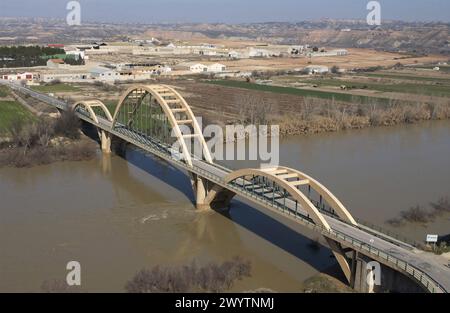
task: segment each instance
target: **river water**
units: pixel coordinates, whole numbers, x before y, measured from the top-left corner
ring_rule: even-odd
[[[167,164],[144,156],[132,150],[127,152],[126,160],[119,157],[99,157],[91,161],[59,163],[27,169],[0,168],[0,291],[7,292],[25,291],[39,292],[44,281],[65,280],[66,264],[73,260],[79,261],[82,268],[82,290],[90,292],[120,292],[137,271],[157,265],[168,266],[184,265],[194,260],[199,264],[225,261],[238,254],[252,263],[252,276],[236,283],[232,290],[241,291],[268,288],[278,291],[299,292],[305,279],[329,268],[335,262],[326,248],[314,249],[310,242],[317,237],[301,227],[258,208],[253,208],[235,199],[229,213],[206,212],[197,213],[192,204],[193,198],[189,181],[185,175]],[[426,205],[442,196],[450,196],[450,123],[446,121],[416,125],[297,137],[281,140],[281,164],[295,168],[310,174],[326,185],[347,207],[355,216],[383,226],[386,220],[398,216],[399,212],[417,204]],[[414,239],[421,240],[427,233],[450,234],[450,216],[444,216],[426,226],[408,225],[395,230]],[[255,165],[250,162],[233,163],[233,167]]]

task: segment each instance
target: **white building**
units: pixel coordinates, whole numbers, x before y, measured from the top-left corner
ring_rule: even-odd
[[[78,58],[85,59],[85,51],[66,51],[66,55],[74,55],[76,60],[80,59]]]
[[[194,73],[201,73],[206,72],[208,71],[208,67],[206,65],[198,63],[198,64],[191,65],[189,68],[190,71]]]
[[[241,53],[240,53],[236,51],[231,51],[228,53],[228,57],[231,58],[237,59],[242,58],[242,57]]]
[[[333,50],[321,52],[313,52],[309,55],[311,56],[314,57],[318,57],[337,56],[345,56],[349,54],[347,49],[337,49],[335,50]]]
[[[226,71],[226,66],[222,64],[218,63],[215,63],[208,66],[207,67],[207,72],[216,73],[218,73]]]
[[[39,75],[39,79],[41,82],[48,83],[57,80],[61,82],[81,82],[88,81],[90,78],[90,74],[87,72],[72,72],[62,71],[58,71],[56,72],[42,73]]]
[[[260,49],[250,48],[249,53],[249,57],[270,57],[271,54],[270,51],[269,51],[265,49]]]
[[[304,71],[309,74],[324,74],[329,72],[329,68],[325,66],[312,65],[310,66],[305,67]]]
[[[91,69],[90,74],[92,78],[93,79],[97,79],[103,81],[108,81],[112,80],[113,81],[117,79],[119,75],[120,74],[116,71],[108,68],[101,67],[98,67]]]
[[[215,56],[217,55],[217,51],[216,50],[208,49],[202,49],[198,51],[199,56],[200,55],[209,56]]]
[[[59,68],[62,65],[64,65],[64,60],[60,59],[49,59],[46,64],[48,68],[55,69]]]
[[[18,81],[23,80],[32,81],[34,78],[34,74],[29,72],[24,72],[26,73],[8,74],[0,76],[3,80],[14,81]]]

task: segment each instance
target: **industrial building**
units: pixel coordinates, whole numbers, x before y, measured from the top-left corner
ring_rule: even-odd
[[[9,74],[5,74],[0,77],[4,80],[13,81],[19,81],[23,80],[32,81],[34,78],[34,74],[29,72],[24,72],[26,73]]]

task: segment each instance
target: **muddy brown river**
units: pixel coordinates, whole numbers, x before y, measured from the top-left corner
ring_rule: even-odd
[[[234,292],[265,288],[288,292],[300,292],[305,279],[329,268],[335,262],[326,248],[313,249],[309,241],[317,237],[301,227],[258,208],[251,207],[237,199],[228,213],[207,212],[198,214],[192,205],[193,197],[189,181],[184,174],[163,162],[146,157],[130,149],[126,158],[100,156],[92,161],[59,163],[27,169],[0,168],[0,292],[30,291],[39,292],[44,281],[65,280],[67,262],[75,260],[82,264],[82,290],[90,292],[123,292],[125,284],[138,270],[156,265],[171,266],[188,264],[193,260],[200,264],[225,261],[237,254],[252,262],[252,277],[239,281],[233,288]],[[281,140],[281,164],[299,169],[317,178],[336,194],[355,216],[386,227],[385,221],[414,205],[425,205],[443,196],[450,196],[450,121],[416,125],[297,137]],[[426,225],[407,225],[394,230],[417,240],[422,240],[427,233],[446,235],[450,233],[450,216],[442,216],[433,223]],[[232,163],[234,168],[255,165],[250,162]]]

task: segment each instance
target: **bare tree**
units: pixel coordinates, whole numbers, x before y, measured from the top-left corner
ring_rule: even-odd
[[[235,95],[235,102],[239,109],[239,120],[241,124],[264,125],[269,124],[269,116],[274,113],[275,103],[272,101],[267,100],[262,97],[256,97],[249,94],[243,95]]]
[[[220,292],[231,289],[235,281],[251,275],[251,265],[249,261],[246,261],[239,257],[235,257],[231,260],[227,261],[221,264],[211,263],[199,268],[194,260],[190,265],[179,268],[164,268],[157,266],[150,270],[142,270],[137,273],[132,280],[126,284],[125,289],[131,293],[173,292],[190,292],[194,291],[213,292]]]

